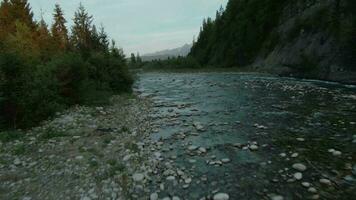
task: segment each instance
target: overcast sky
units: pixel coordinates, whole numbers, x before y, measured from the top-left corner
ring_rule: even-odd
[[[59,0],[55,1],[49,0],[29,0],[35,15],[36,19],[40,18],[41,8],[45,20],[48,24],[52,24],[52,14],[55,2],[58,2],[64,10],[67,21],[71,23],[74,13],[80,2],[82,2],[88,12],[94,16],[95,24],[99,25],[102,23],[111,38],[115,39],[118,45],[123,48],[126,54],[133,52],[139,52],[142,54],[154,52],[160,50],[179,47],[187,43],[191,43],[194,35],[197,37],[203,18],[210,16],[215,16],[215,12],[221,5],[225,7],[228,0]]]

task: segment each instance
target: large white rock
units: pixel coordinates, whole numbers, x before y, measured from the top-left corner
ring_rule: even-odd
[[[228,200],[229,199],[229,195],[225,193],[217,193],[219,194],[215,194],[213,198],[213,200]]]
[[[158,198],[159,198],[157,193],[152,193],[150,196],[150,200],[158,200]]]
[[[292,165],[293,169],[300,171],[305,171],[307,168],[304,164],[300,163],[296,163]]]

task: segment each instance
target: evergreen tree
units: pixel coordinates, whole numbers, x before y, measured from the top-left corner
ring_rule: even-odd
[[[59,4],[56,4],[55,7],[53,17],[54,22],[51,28],[53,39],[55,43],[59,49],[64,50],[68,48],[68,42],[69,44],[68,37],[68,31],[65,25],[67,21],[66,20],[64,17],[64,14]]]
[[[74,24],[72,28],[72,32],[71,41],[72,44],[75,49],[80,51],[83,53],[88,53],[88,50],[92,49],[92,25],[93,17],[87,13],[87,12],[82,4],[81,3],[78,9],[75,13],[74,20]]]
[[[33,14],[30,7],[29,3],[25,0],[5,0],[1,2],[0,9],[0,39],[3,40],[9,35],[7,34],[14,33],[16,30],[16,22],[19,22],[25,25],[33,32],[36,28],[36,24],[33,19]]]

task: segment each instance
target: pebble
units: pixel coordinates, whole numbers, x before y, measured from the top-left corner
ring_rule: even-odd
[[[298,153],[294,153],[290,156],[293,158],[295,158],[299,156],[299,154]]]
[[[13,165],[20,165],[21,163],[20,159],[18,158],[16,158],[13,163],[15,164]]]
[[[278,155],[282,156],[280,157],[286,157],[286,153],[282,153]]]
[[[314,187],[310,187],[308,190],[308,192],[313,193],[317,193],[317,191]]]
[[[224,158],[220,161],[223,163],[228,163],[232,161],[228,158]]]
[[[206,153],[207,151],[204,147],[200,147],[198,150],[202,153]]]
[[[132,176],[132,177],[135,182],[140,182],[144,180],[144,175],[140,173],[137,173]]]
[[[323,178],[318,181],[322,184],[328,185],[331,185],[331,181],[327,179]]]
[[[174,196],[173,195],[172,200],[180,200],[180,198],[176,196]]]
[[[303,138],[296,138],[296,140],[300,142],[304,142],[306,140]]]
[[[152,193],[150,196],[150,200],[158,200],[158,194],[156,193]]]
[[[292,165],[292,168],[299,171],[305,171],[307,168],[304,164],[300,163],[296,163]]]
[[[75,159],[80,160],[81,160],[85,157],[81,156],[76,156]]]
[[[301,180],[303,176],[302,173],[298,172],[294,174],[294,178],[297,180]]]
[[[284,200],[284,197],[280,195],[274,195],[269,198],[272,200]]]
[[[309,182],[303,182],[301,183],[303,187],[309,188],[311,185]]]
[[[168,176],[166,179],[166,180],[171,181],[175,180],[175,177],[173,176]]]
[[[254,151],[258,150],[258,146],[253,144],[254,145],[252,145],[248,148],[253,151]]]
[[[336,150],[332,152],[333,156],[339,156],[343,153],[340,151],[339,151]]]
[[[193,145],[189,146],[188,149],[189,151],[193,151],[197,149],[198,149],[198,147]]]
[[[229,199],[229,195],[225,193],[217,193],[219,194],[215,194],[213,198],[213,200],[228,200]]]

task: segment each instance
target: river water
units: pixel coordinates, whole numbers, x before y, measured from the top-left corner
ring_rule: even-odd
[[[209,198],[218,193],[226,193],[233,199],[268,199],[282,196],[286,199],[348,199],[355,195],[356,163],[356,87],[333,83],[292,79],[254,74],[228,73],[146,73],[139,75],[139,80],[136,84],[136,90],[143,96],[151,98],[154,104],[152,115],[154,130],[150,139],[157,143],[157,147],[163,158],[156,175],[152,177],[151,192],[158,192],[160,197],[171,196],[178,196],[182,199],[192,199]],[[303,171],[301,180],[296,180],[295,175],[298,171],[291,166],[299,162],[306,166],[307,170]],[[331,184],[321,183],[319,179],[329,179]],[[303,186],[301,182],[308,182],[310,187]],[[184,175],[175,171],[182,170]]]

